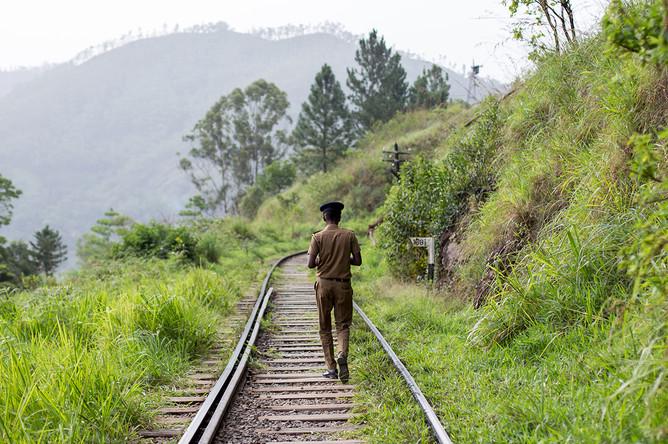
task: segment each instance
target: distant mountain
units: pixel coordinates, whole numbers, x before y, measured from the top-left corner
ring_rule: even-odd
[[[333,35],[319,33],[278,40],[220,29],[213,32],[183,32],[134,41],[91,58],[80,64],[71,63],[54,66],[46,72],[9,81],[0,74],[0,172],[24,192],[16,204],[13,223],[2,231],[10,239],[29,238],[33,232],[47,223],[59,229],[70,246],[70,256],[74,258],[74,241],[110,206],[139,220],[173,219],[194,191],[186,177],[178,168],[177,152],[187,153],[189,147],[181,139],[220,96],[260,78],[272,81],[288,93],[292,115],[297,114],[317,71],[325,61],[332,66],[338,79],[345,85],[346,68],[354,64],[355,44]],[[453,98],[465,98],[467,79],[449,70]],[[430,63],[405,56],[403,62],[411,81]],[[491,83],[488,89],[501,87],[498,83]]]

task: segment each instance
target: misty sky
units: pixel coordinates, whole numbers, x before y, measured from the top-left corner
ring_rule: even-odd
[[[383,34],[388,42],[397,49],[410,51],[459,71],[473,60],[484,65],[481,74],[509,82],[526,67],[526,48],[510,40],[508,13],[499,0],[411,0],[407,1],[347,0],[191,0],[187,1],[159,0],[4,0],[0,19],[0,68],[37,65],[47,62],[66,62],[83,49],[120,36],[131,30],[151,31],[178,24],[183,27],[201,23],[224,21],[237,31],[245,31],[260,27],[273,27],[288,24],[313,24],[328,21],[341,23],[354,34],[363,34],[375,27]],[[578,7],[579,29],[590,30],[606,4],[607,0],[573,0]]]

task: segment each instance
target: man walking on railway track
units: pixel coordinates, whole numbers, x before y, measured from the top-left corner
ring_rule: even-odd
[[[351,284],[351,265],[359,266],[363,263],[358,241],[354,233],[338,226],[344,206],[342,202],[329,202],[319,207],[326,227],[312,236],[308,253],[308,268],[317,268],[317,279],[315,286],[319,318],[319,332],[327,368],[323,376],[332,379],[338,378],[344,383],[348,381],[349,375],[347,360],[348,356],[349,334],[353,311],[352,302],[353,290]],[[336,361],[334,355],[331,319],[332,309],[334,312],[338,344]]]

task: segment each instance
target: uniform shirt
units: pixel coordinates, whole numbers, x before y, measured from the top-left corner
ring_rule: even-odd
[[[319,255],[319,262],[317,268],[317,276],[322,278],[351,279],[350,262],[351,253],[360,253],[359,243],[353,231],[340,228],[334,224],[329,224],[323,230],[318,232],[313,235],[309,248],[308,254],[315,257]]]

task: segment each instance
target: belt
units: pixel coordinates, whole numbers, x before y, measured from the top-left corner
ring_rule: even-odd
[[[350,282],[350,278],[340,279],[342,278],[335,278],[319,277],[319,279],[329,280],[333,281],[342,282]]]

